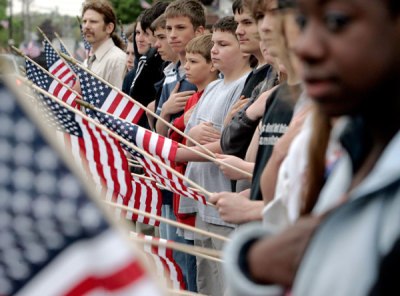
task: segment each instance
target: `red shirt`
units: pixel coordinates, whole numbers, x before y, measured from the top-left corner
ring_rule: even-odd
[[[185,129],[184,116],[187,111],[192,107],[196,105],[200,99],[203,93],[203,91],[197,92],[190,97],[186,103],[185,107],[184,112],[181,116],[175,119],[173,125],[178,129],[183,132]],[[191,226],[195,226],[195,214],[179,214],[178,212],[179,208],[180,196],[174,193],[173,206],[174,212],[177,218],[177,221]],[[169,138],[179,143],[186,144],[186,138],[180,135],[174,130],[170,130],[169,134]],[[184,174],[186,169],[187,163],[183,162],[176,166],[176,170],[182,174]]]
[[[184,111],[184,113],[179,117],[174,120],[173,126],[183,132],[184,131],[186,126],[184,122],[184,116],[187,111],[192,107],[197,104],[201,97],[204,91],[204,90],[200,92],[198,92],[198,91],[190,97],[186,103]],[[170,130],[169,134],[169,138],[179,143],[186,144],[186,138],[183,137],[173,130]]]

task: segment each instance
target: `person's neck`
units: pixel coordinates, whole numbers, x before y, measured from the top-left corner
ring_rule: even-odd
[[[185,65],[186,61],[186,51],[182,52],[184,53],[179,53],[179,59],[181,63],[181,67],[183,67]]]
[[[295,71],[294,72],[292,68],[291,70],[288,70],[287,74],[286,72],[287,78],[287,84],[291,86],[296,85],[302,82],[300,78]]]
[[[236,67],[234,67],[234,69],[232,72],[226,73],[226,71],[224,72],[220,71],[223,73],[224,77],[224,81],[225,83],[229,83],[234,81],[238,79],[247,73],[251,70],[249,63],[246,61],[243,65]]]
[[[217,79],[218,78],[213,76],[213,75],[209,75],[212,77],[203,82],[198,84],[196,84],[197,90],[198,92],[202,92],[207,86],[209,84]]]
[[[387,81],[385,86],[380,87],[380,90],[377,90],[373,93],[368,94],[369,99],[366,98],[362,107],[361,114],[363,117],[368,130],[369,130],[374,143],[380,143],[385,146],[389,143],[393,136],[399,132],[400,128],[400,122],[398,119],[400,112],[400,88],[396,79],[389,78],[392,82]],[[377,103],[376,98],[385,98],[384,102]]]
[[[171,61],[175,66],[178,62],[179,61],[179,57],[177,57],[177,58]]]
[[[98,49],[99,48],[106,42],[111,38],[112,37],[108,38],[100,42],[98,42],[91,44],[92,50],[91,48],[92,53],[95,53]]]
[[[289,60],[282,61],[283,65],[284,65],[286,78],[286,83],[291,86],[299,84],[301,81],[301,79],[296,72],[293,67]]]
[[[267,62],[261,52],[262,51],[258,51],[252,54],[257,58],[258,63],[256,68],[258,69],[259,68],[265,65]]]

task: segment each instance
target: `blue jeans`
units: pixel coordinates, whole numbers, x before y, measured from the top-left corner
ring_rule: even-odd
[[[174,250],[173,253],[173,257],[178,266],[181,268],[184,279],[186,284],[186,288],[188,291],[197,292],[196,276],[197,272],[196,263],[196,257],[192,255]],[[161,238],[169,240],[176,242],[190,245],[194,246],[194,241],[184,239],[183,237],[177,235],[176,230],[177,232],[177,227],[164,223],[160,223],[159,230]],[[171,205],[166,204],[162,206],[162,217],[175,221],[176,221],[176,217],[174,213]]]

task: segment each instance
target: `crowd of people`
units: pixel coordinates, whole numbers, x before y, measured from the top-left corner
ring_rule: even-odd
[[[123,91],[216,155],[218,162],[209,161],[193,150],[204,151],[148,112],[137,124],[193,148],[179,148],[176,154],[179,172],[213,194],[205,198],[216,206],[211,207],[168,191],[162,191],[162,216],[210,232],[234,238],[224,246],[219,240],[161,223],[159,229],[136,222],[138,231],[181,243],[224,251],[224,264],[176,251],[173,256],[183,272],[187,290],[208,295],[391,295],[397,288],[394,275],[398,269],[400,228],[400,157],[399,121],[400,101],[397,81],[400,68],[400,2],[393,0],[233,0],[232,15],[221,18],[210,28],[206,24],[206,10],[198,0],[176,0],[172,2],[157,2],[143,12],[127,30],[128,43],[125,49],[115,32],[116,16],[110,4],[102,0],[89,0],[84,3],[82,14],[83,33],[92,48],[86,64],[89,69]]]

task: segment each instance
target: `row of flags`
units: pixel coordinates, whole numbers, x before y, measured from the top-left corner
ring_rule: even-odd
[[[161,212],[161,196],[157,183],[176,193],[195,199],[205,204],[205,197],[201,194],[185,185],[182,180],[168,170],[164,166],[175,168],[175,156],[178,144],[170,139],[164,137],[136,125],[143,113],[143,109],[133,103],[122,94],[81,68],[61,59],[52,45],[45,41],[45,47],[46,59],[51,76],[30,60],[26,59],[26,72],[28,79],[50,94],[58,98],[75,109],[80,108],[75,99],[81,99],[98,108],[94,110],[86,109],[87,115],[99,122],[115,133],[151,155],[156,161],[127,146],[94,125],[78,113],[72,112],[48,96],[38,92],[36,96],[36,103],[42,114],[47,125],[53,127],[54,137],[61,145],[65,151],[69,153],[87,178],[96,185],[93,189],[96,194],[107,200],[159,216]],[[153,247],[149,247],[144,249],[151,253],[151,258],[157,257],[156,265],[168,274],[175,287],[184,290],[184,284],[179,266],[174,263],[171,250],[161,252]],[[115,214],[119,219],[123,218],[148,224],[158,226],[159,222],[124,210],[115,210]],[[143,167],[147,179],[131,175],[127,158],[128,154]],[[75,83],[77,78],[81,83],[82,97],[71,91],[70,87]],[[68,55],[67,50],[61,48],[62,53]]]

